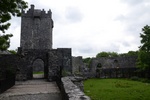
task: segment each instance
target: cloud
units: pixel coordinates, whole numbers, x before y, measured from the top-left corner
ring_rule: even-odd
[[[83,18],[83,16],[79,9],[75,7],[68,7],[67,9],[66,7],[65,16],[67,20],[69,20],[70,23],[81,22]]]
[[[148,0],[112,0],[114,1],[108,0],[94,0],[96,1],[88,0],[52,0],[27,0],[30,6],[30,4],[34,4],[36,9],[42,9],[44,8],[47,12],[50,8],[52,11],[52,17],[54,21],[53,36],[53,48],[72,48],[72,52],[73,56],[81,56],[88,57],[88,56],[92,57],[96,55],[98,53],[102,51],[112,51],[116,52],[121,53],[127,52],[133,50],[138,50],[138,46],[140,45],[140,40],[139,33],[140,33],[143,26],[150,23],[150,12],[149,14],[150,1]],[[14,36],[11,40],[11,45],[10,49],[15,49],[19,46],[20,38],[20,23],[19,18],[13,18],[11,27],[9,30],[9,32],[14,34]]]
[[[134,50],[135,48],[137,51],[139,44],[140,46],[140,35],[139,37],[142,27],[150,23],[149,16],[150,18],[150,14],[148,8],[149,10],[150,2],[147,0],[124,0],[124,1],[122,0],[122,3],[126,3],[127,6],[124,8],[126,9],[125,13],[123,13],[119,15],[115,18],[115,21],[119,22],[124,28],[123,29],[123,33],[125,37],[124,40],[126,40],[122,43],[125,44],[131,44],[129,45],[123,45],[127,48],[129,48]],[[135,46],[136,44],[136,48]]]
[[[120,0],[124,3],[126,3],[132,6],[141,4],[147,2],[149,0]]]

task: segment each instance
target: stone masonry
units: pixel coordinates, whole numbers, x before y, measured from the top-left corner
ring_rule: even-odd
[[[20,43],[23,50],[26,49],[52,49],[52,30],[53,26],[52,13],[50,9],[47,14],[44,10],[43,8],[42,12],[40,9],[34,9],[34,5],[31,5],[31,7],[27,12],[26,14],[24,11],[22,12],[21,27],[21,43]]]
[[[18,49],[18,55],[20,56],[22,65],[17,67],[17,72],[16,79],[19,80],[25,80],[32,79],[33,77],[33,69],[36,69],[36,66],[34,66],[34,62],[39,59],[40,59],[42,64],[40,65],[44,65],[44,68],[37,68],[40,69],[44,69],[44,78],[48,79],[49,81],[56,80],[62,76],[62,72],[67,72],[65,73],[71,74],[72,72],[72,68],[71,70],[72,65],[71,50],[70,48],[63,48],[53,49],[52,46],[52,30],[53,26],[52,13],[50,9],[47,13],[43,10],[38,9],[34,9],[34,5],[31,5],[31,8],[26,12],[23,11],[22,13],[21,22],[21,35],[20,46]]]

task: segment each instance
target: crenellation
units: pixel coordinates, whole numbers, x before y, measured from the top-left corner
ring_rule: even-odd
[[[42,16],[43,15],[46,15],[46,13],[44,9],[41,11]]]
[[[39,18],[51,18],[52,17],[52,13],[50,9],[46,12],[43,8],[42,10],[40,9],[34,9],[34,5],[31,5],[31,7],[27,12],[23,11],[22,12],[22,17],[26,17]]]
[[[52,15],[52,14],[51,10],[49,9],[48,13],[46,14],[50,16]]]

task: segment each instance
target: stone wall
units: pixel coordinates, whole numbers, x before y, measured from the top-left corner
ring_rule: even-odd
[[[7,77],[6,74],[8,71],[14,74],[16,74],[16,70],[19,65],[21,65],[21,63],[19,63],[20,61],[19,57],[17,55],[11,54],[1,54],[0,57],[0,75],[2,78],[6,78]]]
[[[72,70],[73,74],[78,76],[89,77],[90,73],[89,74],[89,69],[87,65],[87,64],[84,63],[82,57],[83,56],[80,56],[76,57],[72,57]]]
[[[15,85],[15,81],[16,69],[19,64],[19,62],[18,64],[19,58],[16,56],[18,55],[8,54],[1,54],[0,57],[0,94],[8,89],[14,85]]]
[[[81,88],[72,82],[75,81],[75,77],[62,77],[61,79],[62,83],[63,95],[63,97],[64,95],[63,100],[91,100],[88,96],[87,97],[81,89],[79,89]],[[76,82],[78,80],[76,77]],[[79,80],[80,82],[82,81],[80,80]]]
[[[28,79],[32,79],[33,77],[33,67],[34,61],[38,60],[36,59],[41,59],[44,63],[44,78],[48,79],[49,81],[56,80],[56,78],[61,77],[63,74],[64,71],[66,75],[70,74],[71,76],[72,72],[72,62],[71,49],[69,48],[62,48],[46,50],[28,49],[24,49],[23,52],[21,48],[19,48],[18,53],[18,54],[21,58],[22,64],[23,65],[19,66],[17,74],[17,80]]]
[[[99,69],[102,71],[104,69],[112,69],[112,71],[116,69],[128,69],[128,68],[132,69],[136,68],[136,66],[137,56],[128,56],[126,57],[108,57],[94,58],[91,60],[90,67],[90,72],[94,75],[92,76],[96,76],[96,70],[100,70]]]
[[[66,71],[64,72],[68,75],[71,75],[72,73],[72,52],[71,48],[59,48],[57,49],[58,53],[58,57],[60,57],[59,60],[60,58],[60,62],[59,63],[62,68],[62,71]]]
[[[82,58],[82,56],[77,56],[79,57],[72,57],[72,68],[73,74],[80,74],[81,70],[81,69],[84,65]]]
[[[44,78],[47,78],[48,76],[48,52],[49,50],[44,49],[46,50],[31,49],[26,49],[22,50],[22,48],[19,48],[18,50],[18,54],[21,58],[22,65],[18,67],[18,69],[17,80],[26,79],[32,79],[33,77],[33,66],[34,60],[35,62],[38,58],[39,59],[43,60],[44,64]]]

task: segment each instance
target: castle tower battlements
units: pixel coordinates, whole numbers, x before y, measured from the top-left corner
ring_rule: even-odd
[[[47,13],[43,8],[43,10],[39,9],[34,9],[34,5],[31,5],[31,7],[27,12],[23,11],[22,12],[22,17],[30,17],[28,16],[35,18],[33,17],[37,18],[36,17],[40,18],[44,18],[48,17],[51,18],[52,17],[52,13],[50,9]]]
[[[39,50],[46,49],[52,49],[52,30],[53,26],[52,13],[50,9],[47,13],[46,13],[44,9],[42,10],[38,9],[34,9],[34,5],[31,5],[31,7],[27,12],[23,11],[22,10],[21,25],[21,34],[20,47],[22,47],[22,49],[41,49]]]

